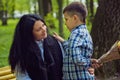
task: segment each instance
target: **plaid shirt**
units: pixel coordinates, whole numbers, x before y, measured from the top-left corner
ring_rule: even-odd
[[[71,31],[71,34],[68,40],[63,42],[62,45],[63,43],[63,47],[65,51],[65,53],[63,61],[63,80],[94,80],[94,76],[92,75],[88,72],[88,68],[90,67],[90,59],[92,55],[93,51],[93,45],[91,37],[86,27],[86,25],[81,25],[77,27]]]

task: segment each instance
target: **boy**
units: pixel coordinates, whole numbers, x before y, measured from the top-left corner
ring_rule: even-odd
[[[63,62],[63,80],[94,80],[94,76],[89,73],[88,70],[90,67],[90,62],[91,64],[90,60],[93,52],[93,45],[91,37],[89,33],[85,24],[85,19],[87,15],[87,10],[85,6],[81,3],[77,2],[74,2],[68,5],[68,6],[64,8],[63,12],[65,20],[65,23],[67,27],[71,33],[69,39],[66,41],[58,35],[56,34],[53,35],[55,38],[62,42],[63,47],[65,51]]]

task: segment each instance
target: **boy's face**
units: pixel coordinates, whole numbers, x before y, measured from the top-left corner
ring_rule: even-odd
[[[70,16],[66,11],[64,14],[65,24],[70,31],[75,27],[75,23],[74,16]]]

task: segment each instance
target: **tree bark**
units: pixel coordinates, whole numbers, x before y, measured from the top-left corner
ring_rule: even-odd
[[[7,25],[7,11],[3,11],[2,19],[2,23],[3,27],[5,25]]]
[[[94,57],[97,58],[99,57],[108,51],[113,44],[114,44],[116,40],[120,40],[120,5],[119,7],[120,3],[120,0],[99,0],[98,3],[99,6],[98,6],[97,10],[93,24],[91,32],[92,40],[93,38],[94,48]],[[118,60],[117,64],[113,62],[110,62],[103,65],[103,66],[99,71],[101,75],[102,73],[102,77],[104,75],[106,77],[107,77],[114,74],[117,70],[119,72],[115,66],[116,66],[120,65],[120,63]]]
[[[63,0],[58,0],[59,10],[59,17],[58,15],[59,21],[59,33],[61,37],[65,37],[63,35],[63,23],[62,10],[63,4]]]
[[[5,2],[5,7],[1,0],[0,1],[0,18],[2,22],[3,27],[5,25],[7,25],[7,13],[8,11],[7,10],[8,4],[9,3]]]
[[[90,21],[92,22],[93,21],[94,13],[94,7],[93,0],[90,0]]]
[[[0,20],[2,18],[2,14],[3,6],[2,1],[0,0]]]
[[[15,8],[15,0],[12,0],[12,4],[11,7],[12,5],[11,17],[14,18],[14,14]]]
[[[38,0],[38,4],[39,12],[40,16],[44,18],[43,5],[43,0]]]
[[[44,16],[46,16],[51,10],[52,12],[52,4],[51,0],[43,0],[43,6]]]
[[[51,0],[38,0],[39,13],[44,19],[44,15],[45,17],[51,10],[52,12],[52,4]]]

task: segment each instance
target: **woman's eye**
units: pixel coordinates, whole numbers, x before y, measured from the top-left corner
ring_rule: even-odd
[[[46,26],[44,25],[46,24],[42,24],[42,27]]]
[[[40,31],[42,29],[39,29],[35,31]]]

